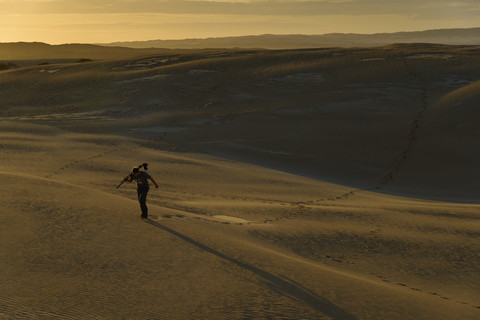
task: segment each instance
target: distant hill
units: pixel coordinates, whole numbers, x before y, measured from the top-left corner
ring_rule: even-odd
[[[107,47],[103,46],[88,44],[73,44],[53,45],[37,42],[18,42],[16,43],[0,43],[0,60],[18,60],[41,59],[80,59],[84,58],[95,59],[109,59],[129,57],[142,55],[170,53],[171,51],[167,49],[146,49],[124,48],[111,46]]]
[[[480,28],[471,28],[469,29],[443,29],[414,32],[381,33],[375,34],[346,34],[336,33],[321,35],[269,35],[230,37],[225,37],[201,39],[169,40],[157,40],[125,42],[118,42],[107,44],[101,44],[107,46],[117,46],[135,48],[160,48],[183,49],[218,48],[249,48],[282,49],[318,48],[329,47],[368,47],[381,46],[399,43],[429,43],[459,45],[480,45]]]
[[[473,28],[469,29],[449,29],[414,32],[385,33],[368,35],[364,34],[339,34],[311,35],[268,35],[179,40],[160,40],[125,42],[118,42],[107,44],[71,44],[53,45],[37,42],[0,43],[0,62],[5,61],[68,59],[75,61],[82,59],[116,59],[127,58],[145,55],[170,54],[184,53],[190,49],[208,51],[220,49],[296,49],[338,47],[379,47],[393,44],[410,43],[429,43],[453,45],[480,45],[480,28]]]

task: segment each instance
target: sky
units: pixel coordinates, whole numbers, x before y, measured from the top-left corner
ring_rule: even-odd
[[[268,34],[376,33],[406,31],[417,31],[433,29],[480,27],[480,0],[463,0],[459,1],[443,0],[275,0],[83,0],[0,0],[0,42],[35,41],[53,44],[68,43],[105,43],[119,41],[134,41],[164,39],[179,39]]]

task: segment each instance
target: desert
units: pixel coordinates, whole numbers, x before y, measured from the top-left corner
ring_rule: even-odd
[[[1,58],[10,68],[0,71],[0,230],[0,319],[480,319],[480,148],[480,46],[417,43],[369,47],[267,50],[263,49],[131,49],[95,46],[67,46],[70,51],[37,53],[25,43]],[[148,195],[149,219],[142,222],[134,184],[117,186],[133,167],[145,162],[160,188],[151,188]]]

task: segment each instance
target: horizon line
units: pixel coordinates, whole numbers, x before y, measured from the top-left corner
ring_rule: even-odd
[[[126,40],[107,42],[80,42],[58,43],[51,43],[40,41],[26,41],[18,40],[20,41],[0,42],[1,44],[26,43],[34,43],[52,45],[70,45],[74,44],[91,45],[105,45],[121,43],[149,42],[152,41],[171,41],[206,40],[217,39],[250,37],[273,36],[317,36],[340,35],[366,35],[370,36],[379,35],[385,35],[403,33],[417,33],[433,31],[458,30],[463,30],[480,29],[480,25],[475,27],[461,28],[445,28],[427,29],[411,31],[380,32],[370,33],[339,32],[333,32],[321,34],[293,33],[290,34],[286,33],[281,33],[277,34],[273,33],[249,34],[241,35],[201,37],[189,38],[163,39],[135,40]]]

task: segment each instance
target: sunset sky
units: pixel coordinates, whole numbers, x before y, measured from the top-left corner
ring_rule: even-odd
[[[372,33],[421,30],[445,28],[467,28],[480,26],[480,0],[463,0],[459,1],[443,0],[321,0],[312,1],[292,0],[189,0],[117,0],[113,1],[97,0],[0,0],[0,42],[37,41],[54,44],[65,43],[101,43],[105,42],[162,39],[204,38],[209,37],[268,34],[321,34],[337,32],[344,33]]]

